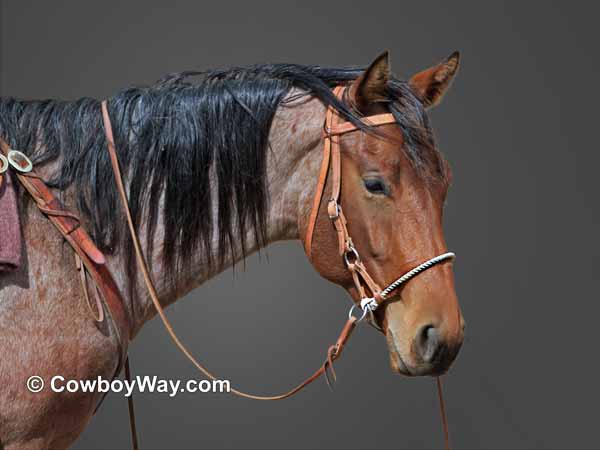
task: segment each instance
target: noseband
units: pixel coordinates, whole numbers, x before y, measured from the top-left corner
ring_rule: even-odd
[[[327,110],[324,132],[323,158],[305,239],[305,252],[312,261],[312,241],[318,215],[327,179],[331,168],[332,193],[327,205],[328,216],[335,228],[338,240],[338,251],[351,275],[355,286],[360,297],[360,301],[352,306],[349,313],[351,319],[358,304],[362,311],[357,318],[357,324],[369,314],[372,320],[372,313],[384,302],[388,299],[390,294],[415,276],[439,263],[456,258],[453,252],[447,252],[431,258],[414,268],[391,283],[384,290],[377,284],[369,274],[348,232],[347,222],[340,203],[341,181],[341,153],[339,136],[359,130],[357,126],[350,122],[340,123],[339,115],[331,105]],[[394,116],[390,113],[367,116],[362,119],[365,125],[372,127],[396,123]],[[345,86],[336,86],[334,93],[338,99],[343,100]],[[369,290],[370,296],[365,288]]]

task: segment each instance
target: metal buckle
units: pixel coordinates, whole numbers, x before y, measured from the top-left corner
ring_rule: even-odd
[[[8,170],[9,166],[9,162],[7,158],[4,155],[0,154],[0,174],[2,174]]]
[[[22,173],[26,173],[31,172],[33,168],[33,164],[29,158],[23,153],[17,150],[11,149],[7,156],[8,161],[13,168]]]
[[[334,220],[340,217],[340,206],[335,199],[331,199],[328,204],[328,213],[330,220]],[[334,205],[335,209],[332,214],[332,210],[331,208],[333,204]]]

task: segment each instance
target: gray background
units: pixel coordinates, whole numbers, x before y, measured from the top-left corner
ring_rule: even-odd
[[[598,155],[598,51],[597,12],[592,3],[575,3],[337,2],[268,3],[182,2],[48,2],[2,1],[1,6],[1,94],[28,98],[93,96],[101,98],[131,84],[151,82],[166,73],[186,69],[285,61],[329,65],[368,64],[382,49],[390,49],[394,71],[403,78],[435,63],[457,48],[464,54],[461,72],[444,103],[432,115],[441,148],[454,166],[455,179],[446,211],[446,234],[450,249],[457,251],[457,289],[468,325],[466,343],[445,384],[453,445],[458,448],[598,448],[598,272],[599,254],[597,193]],[[369,328],[360,328],[337,368],[341,378],[332,394],[322,381],[288,401],[264,404],[221,395],[137,395],[138,422],[143,448],[430,448],[442,445],[434,379],[406,379],[390,372],[384,340]],[[224,273],[170,308],[169,315],[184,340],[218,374],[249,390],[263,392],[282,391],[318,364],[345,317],[349,303],[343,291],[319,278],[308,263],[298,242],[277,244],[247,261],[246,272]],[[131,349],[134,373],[186,379],[199,376],[171,344],[159,321],[154,320],[145,327]],[[78,449],[121,448],[129,446],[126,400],[111,394],[74,447]]]

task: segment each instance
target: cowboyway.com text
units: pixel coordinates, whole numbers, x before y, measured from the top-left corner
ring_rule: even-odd
[[[156,376],[136,376],[131,381],[121,379],[107,380],[100,376],[93,379],[82,380],[68,379],[60,375],[55,375],[48,380],[48,386],[52,392],[59,393],[92,392],[109,393],[107,392],[121,393],[126,397],[132,396],[133,392],[166,394],[173,397],[180,393],[230,393],[230,382],[226,380],[177,380],[163,379]],[[27,388],[34,393],[41,392],[47,384],[42,377],[34,375],[27,380]]]

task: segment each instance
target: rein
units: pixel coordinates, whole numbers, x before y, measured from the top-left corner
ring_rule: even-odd
[[[390,294],[415,276],[437,264],[455,258],[454,253],[448,252],[434,257],[417,266],[382,289],[369,274],[348,232],[346,219],[339,201],[341,186],[341,156],[339,136],[359,130],[357,126],[349,122],[340,123],[338,113],[330,106],[327,110],[324,131],[323,157],[305,240],[305,251],[312,261],[312,239],[327,179],[331,168],[332,193],[327,205],[327,213],[337,233],[339,253],[352,277],[361,301],[352,305],[345,323],[335,343],[328,348],[325,360],[315,372],[298,385],[284,393],[272,396],[253,395],[233,388],[229,391],[238,396],[255,400],[271,401],[285,399],[295,394],[324,374],[328,385],[337,378],[332,364],[339,358],[355,327],[367,316],[373,322],[373,312],[389,298]],[[86,273],[90,274],[115,326],[120,352],[114,379],[125,365],[128,380],[130,376],[127,348],[131,335],[131,326],[124,302],[116,283],[106,264],[106,259],[80,224],[80,218],[66,209],[35,171],[29,157],[11,147],[0,137],[0,185],[7,169],[13,168],[17,178],[34,200],[38,208],[48,218],[74,250],[86,300],[93,313],[88,295]],[[133,242],[137,260],[152,301],[171,339],[199,371],[212,380],[218,379],[196,359],[178,337],[168,319],[161,304],[141,248],[140,240],[132,220],[126,190],[123,182],[106,101],[101,104],[102,115],[108,150],[117,188]],[[374,127],[395,123],[393,115],[388,113],[369,116],[362,119],[365,125]],[[438,391],[446,446],[448,450],[448,429],[440,381],[438,377]],[[128,397],[133,448],[138,448],[132,397]],[[95,320],[101,322],[104,318],[104,311],[96,296],[98,314],[93,314]],[[334,89],[334,94],[341,100],[345,87],[339,86]],[[355,311],[358,307],[363,311],[355,315]]]

